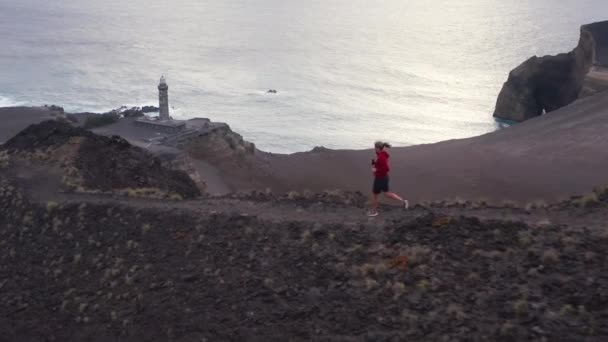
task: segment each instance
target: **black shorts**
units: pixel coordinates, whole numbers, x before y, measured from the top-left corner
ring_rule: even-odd
[[[376,178],[374,179],[373,188],[373,193],[375,194],[379,194],[383,192],[388,192],[389,190],[389,178],[387,175],[386,177],[380,178]]]

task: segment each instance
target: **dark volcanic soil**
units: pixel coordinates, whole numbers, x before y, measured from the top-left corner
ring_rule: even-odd
[[[35,203],[5,176],[0,183],[0,296],[2,341],[421,341],[518,341],[529,340],[566,341],[600,341],[608,339],[608,281],[605,251],[608,241],[606,232],[565,226],[530,227],[524,223],[449,216],[428,210],[388,211],[394,219],[381,224],[361,219],[349,224],[352,206],[330,205],[334,216],[343,213],[344,222],[324,224],[320,209],[303,221],[294,219],[306,203],[286,207],[273,220],[241,214],[264,202],[233,200],[215,212],[196,211],[196,202],[146,206],[140,199],[129,203],[93,200]],[[207,200],[200,200],[198,206],[205,208]],[[604,203],[594,211],[606,208]]]
[[[167,193],[173,193],[185,198],[193,198],[201,194],[196,185],[185,172],[171,169],[164,166],[159,159],[144,149],[132,145],[122,138],[115,136],[107,137],[94,134],[84,129],[72,126],[65,122],[51,120],[30,126],[5,143],[4,148],[13,153],[28,152],[52,163],[60,158],[68,158],[61,161],[63,169],[75,168],[72,173],[67,175],[78,179],[73,182],[89,190],[110,191],[124,189],[158,189]],[[67,156],[71,150],[75,150],[72,157]]]
[[[416,207],[409,211],[383,205],[380,216],[369,220],[364,214],[364,195],[352,192],[292,193],[280,197],[267,192],[183,201],[125,196],[124,192],[62,191],[66,179],[84,190],[157,187],[165,191],[180,191],[184,198],[195,197],[196,185],[186,174],[170,170],[150,154],[116,137],[101,137],[61,122],[43,122],[20,133],[0,150],[0,341],[449,341],[604,341],[608,339],[608,234],[605,223],[608,218],[608,190],[598,188],[593,193],[551,206],[539,203],[526,209],[490,207],[484,203],[446,202],[447,208]]]

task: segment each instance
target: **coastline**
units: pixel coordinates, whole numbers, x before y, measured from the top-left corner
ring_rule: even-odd
[[[498,96],[494,117],[523,122],[474,137],[401,147],[391,148],[391,189],[413,202],[444,200],[528,203],[534,201],[554,202],[591,191],[594,187],[608,184],[608,177],[598,170],[608,169],[608,160],[605,155],[608,145],[604,127],[608,127],[608,45],[605,38],[608,33],[608,21],[582,25],[579,44],[571,53],[554,56],[532,57],[512,71]],[[30,124],[49,119],[61,118],[102,135],[117,135],[178,165],[212,195],[256,190],[276,193],[297,192],[305,193],[341,190],[369,193],[372,178],[369,160],[375,157],[373,150],[331,149],[316,147],[309,151],[289,154],[279,154],[261,150],[225,124],[205,118],[174,120],[169,116],[166,84],[161,78],[160,120],[139,119],[158,107],[122,108],[100,115],[89,113],[66,114],[61,107],[22,107],[0,108],[4,124],[0,131],[0,142],[5,141]]]
[[[553,202],[588,192],[596,186],[607,184],[608,178],[596,170],[608,169],[608,161],[603,157],[608,146],[602,127],[608,125],[608,93],[604,92],[579,100],[548,115],[544,115],[504,129],[471,138],[449,140],[437,143],[391,148],[391,188],[414,202],[441,200],[464,200],[500,203],[507,201],[525,203],[538,200]],[[281,193],[293,191],[304,193],[331,190],[359,191],[365,194],[370,191],[371,179],[369,161],[373,156],[373,150],[336,150],[321,148],[290,154],[276,154],[255,149],[252,153],[243,154],[230,147],[228,141],[239,135],[228,128],[210,140],[200,139],[183,148],[153,147],[128,136],[124,137],[137,146],[144,147],[157,154],[185,159],[212,191],[212,195],[254,190]],[[0,142],[30,124],[57,117],[46,108],[12,107],[0,109],[5,124],[0,131]],[[120,131],[111,125],[93,129],[97,134],[113,135]],[[4,119],[6,115],[20,119],[15,121]]]

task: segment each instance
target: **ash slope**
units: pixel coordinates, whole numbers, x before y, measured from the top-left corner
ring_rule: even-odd
[[[417,208],[409,212],[385,207],[379,220],[367,220],[358,206],[337,201],[333,203],[307,199],[284,200],[261,194],[253,197],[170,201],[84,193],[39,193],[39,187],[29,187],[15,174],[20,163],[29,163],[34,169],[47,161],[12,153],[2,155],[0,174],[0,297],[2,340],[13,341],[183,341],[294,340],[298,341],[491,340],[515,341],[540,339],[604,341],[608,336],[608,281],[605,251],[608,239],[603,223],[608,215],[605,193],[586,203],[588,208],[575,208],[568,204],[526,212],[499,208],[468,209],[464,208],[437,209]]]

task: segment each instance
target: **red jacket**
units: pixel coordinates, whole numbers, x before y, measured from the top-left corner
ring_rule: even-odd
[[[390,171],[389,163],[388,162],[389,156],[388,152],[384,151],[379,151],[381,152],[377,153],[377,158],[375,162],[374,166],[376,170],[374,174],[375,178],[383,178],[387,176],[388,176],[388,172]]]

